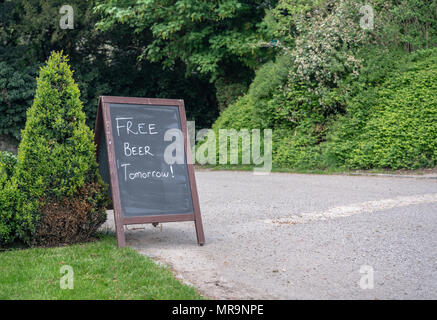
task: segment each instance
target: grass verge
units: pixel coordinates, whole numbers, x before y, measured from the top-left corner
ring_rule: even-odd
[[[157,265],[150,259],[141,255],[131,248],[117,248],[115,238],[108,235],[100,235],[100,241],[63,247],[49,248],[35,248],[0,252],[0,299],[149,299],[153,300],[170,299],[202,299],[195,289],[185,285],[176,280],[169,269]],[[68,265],[72,267],[74,272],[74,289],[60,289],[61,274],[60,270],[63,265]]]

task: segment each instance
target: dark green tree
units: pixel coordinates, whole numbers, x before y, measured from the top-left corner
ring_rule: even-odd
[[[18,160],[12,176],[2,194],[12,195],[14,202],[8,201],[9,205],[3,210],[0,225],[9,225],[9,234],[3,233],[1,239],[11,241],[16,237],[28,243],[51,245],[87,240],[105,220],[106,188],[98,173],[92,131],[85,125],[85,115],[82,110],[82,104],[79,98],[79,90],[73,79],[72,72],[67,64],[68,59],[60,53],[53,52],[45,67],[41,68],[33,104],[27,113],[27,119],[18,153]]]
[[[145,46],[139,56],[148,60],[161,63],[168,68],[173,68],[179,61],[186,65],[186,75],[197,74],[206,75],[214,82],[217,89],[217,97],[222,109],[240,95],[244,93],[253,76],[253,70],[269,57],[272,50],[264,48],[258,45],[263,38],[264,34],[260,24],[265,14],[265,10],[275,5],[276,1],[258,0],[254,1],[240,0],[205,1],[201,0],[176,0],[130,1],[118,0],[116,1],[98,1],[95,10],[104,16],[98,24],[99,29],[105,30],[118,23],[126,24],[134,28],[136,33],[147,36],[151,33],[152,41]]]
[[[31,98],[36,87],[35,79],[39,67],[46,61],[53,50],[63,50],[70,58],[69,62],[75,71],[75,78],[80,90],[88,125],[93,127],[99,95],[117,95],[170,98],[181,98],[185,100],[188,118],[200,126],[209,126],[217,116],[218,112],[214,86],[208,82],[208,78],[193,74],[185,77],[185,66],[178,62],[172,69],[163,71],[161,63],[153,63],[147,60],[139,61],[137,58],[152,39],[150,34],[135,34],[131,26],[117,24],[103,32],[95,29],[95,24],[100,16],[93,13],[94,1],[73,0],[68,2],[73,8],[74,16],[74,29],[61,29],[59,23],[61,16],[59,10],[66,2],[58,0],[20,0],[10,1],[0,0],[0,133],[17,137],[25,122],[25,112],[31,105]]]
[[[273,5],[276,1],[254,1],[240,0],[208,1],[193,0],[137,1],[98,1],[95,8],[97,12],[101,12],[105,17],[97,24],[102,29],[106,29],[115,23],[120,22],[135,27],[135,32],[139,33],[152,32],[153,40],[141,54],[152,61],[162,61],[166,67],[170,67],[180,60],[186,64],[188,73],[197,72],[209,75],[213,79],[224,74],[237,71],[233,67],[246,66],[252,68],[259,64],[260,49],[256,44],[262,35],[258,34],[258,25],[264,17],[265,9]]]

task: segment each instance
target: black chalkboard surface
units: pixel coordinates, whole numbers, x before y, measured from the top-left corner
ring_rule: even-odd
[[[182,100],[164,99],[153,99],[122,97],[100,97],[96,127],[95,138],[98,149],[97,154],[101,176],[110,185],[114,208],[119,246],[125,245],[123,224],[152,223],[195,220],[198,241],[200,245],[204,243],[204,238],[193,166],[190,161],[191,157],[189,153],[184,105]],[[183,161],[174,162],[169,164],[164,155],[166,148],[171,144],[178,144],[183,152]],[[165,137],[165,133],[176,129],[180,133],[179,138],[171,135]]]
[[[185,214],[193,212],[193,207],[186,159],[184,164],[167,164],[164,160],[164,149],[173,141],[164,141],[164,134],[170,129],[177,129],[182,130],[178,106],[131,105],[127,104],[109,104],[114,139],[114,144],[122,210],[122,215],[130,217],[148,215]]]

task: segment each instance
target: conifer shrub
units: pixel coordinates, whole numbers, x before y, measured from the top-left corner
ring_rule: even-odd
[[[17,161],[17,157],[12,153],[4,151],[5,152],[0,152],[0,244],[9,242],[14,229],[14,223],[13,219],[14,215],[14,206],[16,198],[17,192],[16,188],[10,182],[11,177],[13,174],[15,166]]]
[[[92,132],[85,123],[85,117],[79,97],[80,93],[68,64],[68,58],[61,53],[53,52],[44,67],[40,69],[33,106],[27,112],[27,119],[18,150],[18,159],[12,176],[1,193],[8,193],[13,202],[2,215],[0,225],[10,225],[4,229],[8,234],[2,235],[3,242],[18,238],[28,244],[37,245],[54,245],[78,242],[89,239],[106,219],[105,212],[107,188],[98,173]]]
[[[0,151],[0,187],[4,185],[1,183],[5,183],[8,179],[9,180],[12,175],[17,161],[17,157],[12,153],[7,151]]]

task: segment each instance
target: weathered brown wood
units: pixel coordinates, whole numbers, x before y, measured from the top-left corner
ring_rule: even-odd
[[[123,223],[126,224],[136,224],[157,223],[170,222],[174,222],[193,221],[195,217],[194,214],[170,214],[172,215],[167,215],[161,216],[163,215],[155,216],[133,217],[127,217],[123,218]]]
[[[196,182],[193,163],[192,158],[190,142],[188,138],[188,131],[187,127],[185,109],[183,100],[179,100],[179,109],[182,129],[184,137],[184,146],[186,154],[186,158],[191,190],[192,199],[194,210],[194,219],[195,223],[196,233],[198,244],[202,246],[205,242],[205,238],[203,229],[203,225],[201,217],[199,201]]]
[[[102,126],[105,134],[109,165],[115,224],[118,244],[119,247],[124,247],[126,244],[125,240],[124,225],[133,224],[158,223],[169,222],[190,221],[194,221],[195,225],[197,240],[199,245],[203,245],[205,241],[198,195],[191,152],[190,143],[188,137],[185,109],[183,100],[171,99],[141,98],[131,97],[100,96],[95,131],[95,140],[97,151],[97,159],[100,146],[100,137]],[[152,216],[123,217],[122,213],[119,184],[117,171],[110,112],[109,103],[128,104],[150,105],[159,106],[177,106],[179,111],[182,131],[184,138],[185,158],[187,162],[187,167],[194,212],[187,214],[172,214]]]
[[[103,124],[102,103],[100,97],[99,100],[96,118],[96,122],[94,130],[94,142],[96,150],[96,159],[98,164],[99,162],[99,152],[100,148],[105,146],[101,146],[101,138],[102,130],[104,130],[103,125]],[[111,202],[107,207],[107,209],[113,209],[113,203]]]
[[[102,114],[101,99],[99,99],[98,107],[97,109],[96,122],[94,130],[94,142],[96,149],[96,155],[97,163],[99,160],[100,140],[101,136],[101,131],[103,128],[102,123],[103,119],[102,118]]]
[[[116,229],[117,241],[119,247],[125,247],[126,245],[124,230],[124,227],[122,219],[121,205],[119,185],[116,164],[115,151],[114,149],[112,127],[110,114],[109,105],[105,105],[102,98],[102,106],[103,123],[106,141],[108,156],[108,162],[110,174],[112,197],[114,212],[114,220]]]

